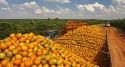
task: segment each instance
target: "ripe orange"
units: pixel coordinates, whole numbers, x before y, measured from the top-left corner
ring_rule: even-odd
[[[15,56],[19,51],[16,49],[15,49],[12,51]]]
[[[30,40],[26,40],[26,43],[29,44],[30,42]]]
[[[10,33],[10,36],[11,38],[16,36],[15,35],[13,32],[11,35]]]
[[[22,52],[22,56],[27,56],[28,54],[28,52],[24,51]]]
[[[30,67],[32,65],[31,62],[32,61],[27,60],[29,61],[25,61],[24,64],[26,67]]]
[[[9,47],[9,50],[14,50],[16,47],[13,45]]]
[[[33,49],[28,49],[29,54],[31,52],[33,52]]]
[[[7,47],[8,46],[4,43],[1,43],[0,45],[0,49],[6,49]]]
[[[33,53],[31,51],[28,55],[28,57],[32,57],[33,55]]]
[[[16,36],[17,38],[21,38],[22,34],[21,33],[17,33]]]
[[[4,53],[8,53],[9,51],[9,49],[5,49],[4,52]]]
[[[19,51],[21,51],[21,47],[19,47],[15,48]]]
[[[17,39],[16,37],[12,37],[12,41],[13,39],[16,43]]]
[[[18,40],[21,42],[25,42],[25,38],[22,37]]]
[[[15,65],[20,65],[21,63],[21,59],[17,58],[16,58],[14,62]]]
[[[24,62],[20,64],[20,67],[25,67]]]
[[[36,60],[36,55],[32,55],[34,56],[31,56],[31,60],[33,61]]]
[[[20,45],[17,43],[12,44],[17,47]]]
[[[28,39],[28,34],[24,34],[23,37],[26,39]]]
[[[35,65],[39,65],[40,64],[40,60],[36,59],[34,62]]]
[[[43,65],[43,67],[50,67],[48,66],[50,65],[47,64]]]
[[[29,50],[28,49],[28,47],[26,46],[22,46],[22,50],[25,51]]]
[[[32,67],[37,67],[37,65],[32,65]]]
[[[56,67],[56,65],[52,65],[49,67]],[[69,65],[69,67],[70,67],[70,66]]]
[[[12,42],[11,41],[7,41],[6,44],[8,47],[12,45]]]
[[[17,55],[16,53],[15,58],[17,58],[21,59],[22,57],[22,55],[18,54]]]
[[[37,54],[38,56],[42,56],[42,52],[40,51],[38,51]]]
[[[2,67],[2,64],[0,62],[0,67]]]
[[[38,66],[38,67],[42,67],[42,64],[41,64],[39,65]]]
[[[9,61],[7,60],[2,60],[1,63],[3,66]]]
[[[5,66],[6,67],[13,67],[14,66],[12,62],[7,62]]]
[[[46,61],[49,61],[51,59],[50,55],[46,55],[45,58]]]

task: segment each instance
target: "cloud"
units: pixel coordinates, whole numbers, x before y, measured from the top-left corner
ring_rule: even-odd
[[[21,3],[23,4],[10,4],[9,6],[0,6],[0,14],[0,18],[46,18],[51,17],[49,18],[54,18],[59,17],[57,18],[62,18],[73,19],[71,18],[80,19],[86,18],[89,19],[110,19],[121,18],[125,18],[125,0],[112,0],[112,4],[108,6],[106,6],[97,2],[96,2],[92,4],[77,4],[73,3],[76,5],[76,8],[73,9],[72,7],[68,7],[64,6],[66,4],[63,4],[63,3],[69,3],[72,1],[70,0],[48,0],[45,2],[50,2],[54,1],[56,3],[62,3],[62,4],[61,5],[54,5],[54,7],[52,8],[48,7],[43,5],[44,6],[40,6],[36,1]],[[7,1],[5,0],[0,0],[0,5],[1,5],[2,1]]]
[[[37,14],[48,14],[61,15],[66,14],[71,12],[72,11],[68,8],[66,8],[58,7],[58,10],[49,9],[46,7],[42,7],[38,9],[34,12]]]
[[[80,4],[76,6],[79,10],[84,10],[92,12],[95,12],[95,9],[98,9],[103,10],[104,9],[104,5],[100,4],[97,2],[93,4],[88,4],[82,5]]]
[[[42,12],[42,10],[40,9],[38,9],[34,12],[37,14],[41,14]]]
[[[20,4],[13,4],[8,7],[4,7],[0,9],[0,17],[3,18],[46,18],[51,17],[49,18],[54,18],[58,17],[59,18],[63,18],[64,17],[65,18],[67,14],[67,18],[71,18],[68,16],[74,17],[70,15],[73,15],[72,11],[68,8],[63,8],[59,6],[55,8],[58,8],[56,9],[51,9],[47,7],[43,6],[39,6],[35,1],[32,2],[28,2]],[[11,10],[9,13],[8,10]]]
[[[72,1],[68,0],[43,0],[46,2],[51,2],[64,4],[65,3],[70,3]]]
[[[6,8],[1,8],[1,10],[10,10],[10,8],[8,7]]]
[[[37,3],[34,1],[32,2],[27,2],[21,5],[23,5],[23,6],[28,8],[39,7]]]
[[[93,4],[82,4],[84,5],[80,4],[77,4],[76,7],[79,11],[83,14],[84,18],[91,18],[106,19],[114,19],[121,18],[125,18],[125,12],[124,14],[125,10],[125,0],[112,0],[112,4],[107,7],[102,4],[100,4],[97,2],[96,2]]]
[[[0,0],[0,4],[4,5],[8,5],[8,2],[5,0]]]
[[[80,10],[84,10],[84,6],[82,5],[77,5],[77,8]]]

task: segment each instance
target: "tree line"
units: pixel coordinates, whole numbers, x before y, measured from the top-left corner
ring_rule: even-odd
[[[102,22],[104,22],[104,20],[89,19],[85,19],[87,20],[83,19],[82,20],[80,19],[61,19],[57,18],[53,19],[47,18],[49,19],[0,19],[0,39],[1,39],[5,38],[9,36],[9,34],[14,33],[28,33],[32,32],[36,34],[45,35],[45,32],[49,30],[58,30],[60,33],[61,31],[64,26],[69,20],[82,21],[83,21],[83,20],[87,22],[91,25],[94,24],[98,24]]]

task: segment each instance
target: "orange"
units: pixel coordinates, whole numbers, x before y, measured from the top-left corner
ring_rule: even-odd
[[[21,51],[21,47],[19,47],[15,48],[19,51]]]
[[[17,55],[16,53],[15,58],[21,59],[22,57],[22,55],[18,54]]]
[[[22,52],[22,56],[27,56],[28,54],[28,52],[24,51]]]
[[[12,44],[17,47],[20,45],[16,43]]]
[[[26,39],[28,39],[28,35],[26,34],[25,34],[22,36]]]
[[[37,65],[32,65],[32,67],[37,67]]]
[[[10,36],[11,38],[16,36],[15,35],[13,32],[11,35],[10,33]]]
[[[33,52],[33,49],[28,49],[29,54],[31,52]]]
[[[8,53],[9,51],[9,49],[5,49],[4,52],[4,53]]]
[[[7,47],[8,46],[4,43],[1,43],[0,45],[0,49],[6,49]]]
[[[48,66],[50,65],[47,64],[43,65],[43,67],[50,67]]]
[[[8,47],[12,45],[12,42],[11,41],[7,41],[6,44]]]
[[[16,47],[13,45],[9,47],[9,50],[14,50]]]
[[[17,38],[16,37],[12,37],[12,40],[17,41]]]
[[[0,67],[2,67],[2,64],[0,62]]]
[[[28,34],[31,36],[33,36],[35,34],[32,32]]]
[[[33,61],[36,60],[36,55],[32,55],[34,56],[31,56],[31,60]]]
[[[34,62],[35,65],[39,65],[40,64],[40,60],[36,59]]]
[[[17,33],[16,36],[17,38],[21,38],[22,34],[21,33]]]
[[[22,37],[18,40],[21,42],[25,42],[25,38]]]
[[[41,64],[39,65],[38,66],[38,67],[42,67],[42,64]]]
[[[21,59],[17,58],[16,58],[14,62],[15,65],[20,65],[21,63]]]
[[[45,58],[46,61],[49,61],[51,59],[50,55],[46,55]]]
[[[23,61],[20,65],[20,67],[25,67],[24,63]]]
[[[7,67],[13,67],[14,66],[12,62],[6,62],[8,63],[4,66]]]
[[[1,63],[3,65],[4,65],[9,61],[7,60],[2,60]]]
[[[31,62],[32,61],[27,60],[29,61],[25,61],[24,64],[26,67],[30,67],[32,65]]]
[[[40,51],[38,51],[37,54],[38,56],[42,56],[42,52]]]
[[[14,56],[15,55],[20,52],[16,49],[14,49],[13,52]]]
[[[38,48],[38,52],[41,52],[43,50],[39,49]]]
[[[15,43],[15,41],[13,40],[10,41],[13,43]]]
[[[22,50],[25,51],[29,50],[28,49],[28,47],[26,46],[22,46]]]
[[[56,67],[56,65],[52,65],[49,67]]]
[[[30,40],[26,40],[27,45],[29,42],[30,44]]]
[[[31,51],[28,55],[28,57],[32,57],[33,55],[33,53]]]

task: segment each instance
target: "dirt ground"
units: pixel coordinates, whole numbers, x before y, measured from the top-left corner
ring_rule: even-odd
[[[116,28],[112,27],[106,27],[105,30],[106,28],[108,39],[108,44],[111,56],[111,61],[112,65],[111,63],[112,67],[125,67],[125,37],[122,33],[118,32],[118,30]]]

